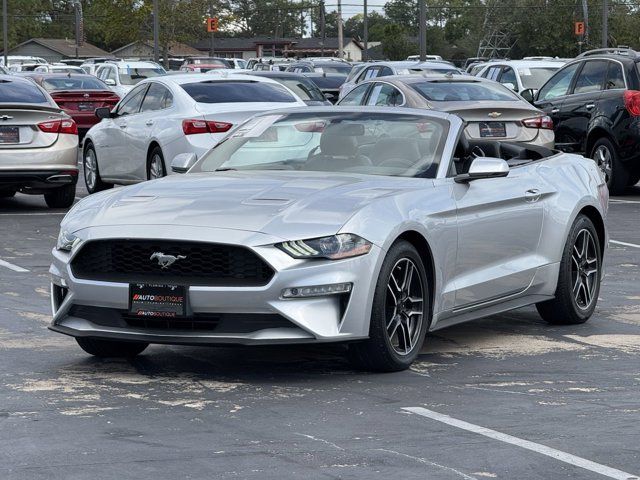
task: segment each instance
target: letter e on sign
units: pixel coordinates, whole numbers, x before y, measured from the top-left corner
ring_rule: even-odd
[[[585,23],[583,22],[575,22],[574,27],[574,31],[575,35],[579,36],[583,36],[585,33]]]
[[[218,19],[217,17],[213,17],[211,18],[207,18],[207,32],[211,33],[213,32],[217,32],[218,30]]]

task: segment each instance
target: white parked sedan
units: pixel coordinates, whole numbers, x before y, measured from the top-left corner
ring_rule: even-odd
[[[154,62],[140,61],[110,61],[103,62],[95,69],[95,75],[109,86],[118,96],[123,97],[137,84],[145,79],[167,74],[164,68]]]
[[[83,157],[85,183],[90,194],[110,187],[114,184],[131,184],[146,180],[165,176],[168,172],[167,166],[175,156],[184,153],[193,153],[198,158],[219,142],[236,125],[257,113],[275,109],[306,105],[301,99],[288,89],[277,82],[267,78],[242,75],[219,76],[212,75],[181,74],[150,79],[141,82],[119,102],[111,112],[108,108],[97,109],[95,114],[104,119],[88,131],[84,140]]]

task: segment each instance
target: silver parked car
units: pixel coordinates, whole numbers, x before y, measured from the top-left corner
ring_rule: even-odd
[[[51,267],[53,320],[50,329],[76,337],[82,349],[97,356],[133,356],[143,351],[148,343],[209,344],[237,343],[248,344],[348,342],[352,359],[360,366],[385,372],[407,368],[420,352],[426,332],[534,303],[545,320],[555,324],[583,323],[592,315],[597,301],[607,236],[604,224],[609,195],[596,163],[582,157],[519,144],[496,145],[501,158],[475,157],[473,145],[462,135],[463,121],[453,114],[411,109],[306,107],[265,113],[250,119],[195,164],[189,172],[84,198],[63,220]],[[195,157],[175,159],[174,165],[184,169]]]
[[[61,208],[69,207],[74,202],[78,173],[77,163],[78,141],[78,129],[74,120],[60,108],[44,89],[31,80],[13,75],[0,75],[0,197],[11,197],[17,192],[36,195],[43,194],[48,207]]]
[[[466,121],[465,134],[472,140],[503,140],[523,142],[553,148],[554,144],[554,127],[552,119],[508,88],[495,82],[476,77],[453,75],[408,75],[387,77],[363,82],[341,99],[336,105],[351,106],[359,105],[380,106],[395,106],[437,110],[457,114]]]
[[[180,74],[155,78],[142,81],[111,110],[105,107],[96,110],[96,115],[104,120],[91,128],[86,135],[83,148],[83,157],[85,184],[89,193],[111,188],[115,184],[130,184],[164,176],[169,173],[168,162],[178,154],[188,152],[201,156],[223,138],[231,129],[256,113],[274,109],[301,106],[306,104],[291,91],[274,80],[245,75],[231,75],[227,76],[192,74]]]

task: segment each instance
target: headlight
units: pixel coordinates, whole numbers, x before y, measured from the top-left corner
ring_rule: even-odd
[[[78,237],[64,230],[61,230],[58,237],[56,248],[59,250],[67,251],[71,251],[72,249],[80,240]]]
[[[274,245],[292,257],[297,259],[318,258],[326,258],[334,260],[364,255],[370,251],[372,243],[354,234],[340,234],[332,236],[305,240],[288,241]]]

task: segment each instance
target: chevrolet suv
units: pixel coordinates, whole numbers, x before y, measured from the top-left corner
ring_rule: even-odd
[[[556,147],[561,150],[581,154],[594,159],[602,170],[611,193],[620,194],[628,186],[635,185],[640,179],[640,152],[637,147],[640,141],[640,54],[626,48],[610,48],[587,51],[558,70],[538,91],[533,103],[551,117],[554,124]],[[522,95],[527,98],[527,91]]]

